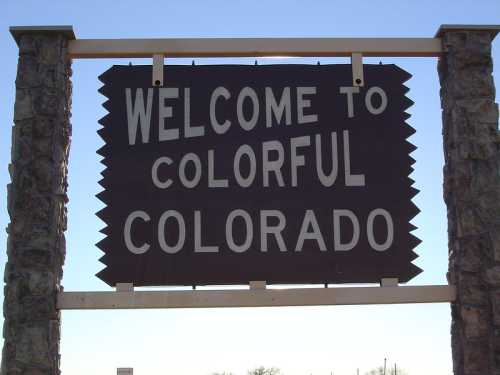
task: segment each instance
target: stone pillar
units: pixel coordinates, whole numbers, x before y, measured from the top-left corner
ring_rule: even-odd
[[[495,101],[495,90],[492,72],[491,43],[499,28],[490,27],[441,27],[439,35],[442,39],[444,51],[438,66],[440,80],[445,164],[444,169],[444,199],[447,205],[449,248],[449,266],[448,279],[450,284],[456,286],[457,298],[451,307],[452,318],[451,337],[454,375],[500,375],[500,135],[498,131],[498,107]]]
[[[71,96],[71,62],[67,56],[68,39],[75,38],[71,27],[13,27],[11,32],[19,46],[19,54],[14,115],[14,125],[12,129],[12,163],[8,166],[12,182],[8,186],[8,210],[11,222],[8,226],[7,261],[4,278],[5,285],[3,346],[1,375],[59,375],[60,312],[56,309],[56,297],[61,288],[62,268],[65,256],[67,166],[71,132],[70,118]]]

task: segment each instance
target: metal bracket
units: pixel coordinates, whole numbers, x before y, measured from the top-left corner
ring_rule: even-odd
[[[116,292],[133,292],[134,290],[134,288],[133,283],[118,283],[114,286],[116,287]]]
[[[164,78],[163,74],[164,68],[164,55],[162,54],[154,54],[153,57],[153,64],[152,85],[155,87],[162,87],[163,85]]]
[[[352,71],[353,81],[353,86],[358,87],[363,87],[364,85],[363,64],[363,57],[361,53],[352,53],[351,58]]]
[[[380,286],[383,287],[397,287],[399,283],[399,279],[397,278],[382,278],[380,282]]]
[[[251,281],[249,282],[250,290],[265,290],[266,288],[266,281]]]

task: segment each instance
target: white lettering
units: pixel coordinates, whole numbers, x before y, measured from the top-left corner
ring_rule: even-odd
[[[238,149],[234,157],[233,165],[233,169],[236,180],[238,184],[242,187],[249,187],[253,182],[255,178],[256,172],[256,160],[255,153],[249,145],[241,145]],[[240,167],[242,155],[246,155],[248,158],[250,163],[250,167],[248,175],[246,178],[242,176]]]
[[[191,127],[190,118],[190,88],[185,88],[184,91],[184,134],[185,138],[204,136],[205,132],[204,126],[195,126]]]
[[[355,247],[359,241],[360,233],[360,227],[358,219],[352,211],[343,209],[337,209],[333,211],[333,222],[334,250],[337,251],[348,251]],[[352,237],[350,241],[346,243],[341,243],[341,217],[348,218],[351,222],[353,229],[353,233]]]
[[[346,130],[343,131],[344,151],[344,161],[345,183],[346,186],[365,186],[365,174],[351,174],[350,154],[349,139],[349,132]]]
[[[146,212],[142,211],[135,211],[130,213],[127,218],[124,225],[124,238],[127,249],[131,252],[135,254],[142,254],[149,250],[150,246],[149,244],[145,243],[139,247],[134,245],[131,239],[131,226],[135,219],[141,219],[146,222],[150,222],[150,216]]]
[[[305,147],[310,145],[310,136],[302,136],[300,137],[295,137],[290,139],[291,147],[291,174],[292,186],[298,186],[297,177],[297,170],[299,166],[305,166],[305,157],[302,155],[297,155],[297,148],[301,147]]]
[[[354,113],[353,96],[354,93],[358,94],[359,92],[359,87],[353,86],[355,87],[340,87],[339,91],[340,91],[341,94],[347,94],[347,98],[348,118],[350,118],[354,117]]]
[[[186,229],[185,222],[183,217],[178,211],[172,210],[166,210],[161,216],[158,223],[158,236],[159,244],[162,250],[169,254],[174,254],[181,250],[184,244],[186,235]],[[174,218],[177,222],[179,233],[177,243],[173,246],[168,245],[166,241],[165,234],[166,230],[165,229],[166,223],[169,218]],[[167,233],[171,233],[171,231],[167,231]]]
[[[322,153],[322,149],[321,134],[315,134],[316,166],[317,174],[320,181],[323,186],[327,187],[331,187],[335,183],[338,173],[338,151],[337,136],[336,132],[331,132],[332,166],[331,171],[329,175],[325,174],[323,169],[322,162],[323,158]]]
[[[218,246],[203,246],[201,242],[201,230],[202,226],[201,221],[201,212],[197,210],[194,213],[194,229],[195,237],[194,241],[195,243],[194,248],[194,252],[197,253],[216,253],[220,250]]]
[[[199,182],[201,178],[201,162],[199,158],[196,154],[192,153],[187,153],[189,154],[184,155],[180,162],[179,167],[179,176],[180,180],[184,186],[188,188],[192,188],[196,187]],[[193,178],[190,181],[186,175],[186,167],[189,162],[193,163],[195,171]]]
[[[320,251],[327,251],[326,246],[322,235],[315,215],[313,210],[307,210],[304,217],[299,235],[296,246],[295,251],[298,252],[302,251],[302,248],[305,240],[315,240],[318,244]],[[309,232],[309,226],[311,226],[313,231]]]
[[[268,252],[268,236],[272,234],[275,238],[279,248],[281,252],[286,252],[287,250],[281,233],[284,229],[286,225],[286,219],[284,215],[281,211],[275,210],[261,210],[260,213],[260,221],[261,243],[261,252]],[[270,226],[268,223],[268,218],[272,218],[270,217],[278,219],[278,224],[274,226]]]
[[[160,143],[163,141],[179,139],[179,129],[166,129],[166,119],[173,117],[173,111],[171,106],[165,106],[165,99],[174,99],[179,97],[179,89],[175,88],[161,87],[159,90],[159,132],[158,134]]]
[[[208,150],[208,187],[213,188],[228,187],[228,180],[226,179],[216,179],[214,175],[215,175],[215,171],[214,152],[216,152],[212,149],[213,150]]]
[[[387,96],[384,90],[379,87],[374,86],[376,87],[371,87],[367,92],[365,98],[365,104],[368,110],[371,114],[376,115],[380,114],[386,109],[388,101]],[[372,97],[374,94],[378,94],[380,96],[381,102],[378,108],[375,108],[372,103]]]
[[[279,104],[277,102],[272,89],[273,88],[267,87],[265,88],[266,108],[266,127],[272,127],[272,117],[273,113],[277,124],[281,122],[284,112],[285,114],[285,125],[291,125],[291,102],[290,87],[285,87],[282,93]]]
[[[153,184],[157,187],[161,189],[165,189],[172,185],[173,181],[171,179],[167,179],[167,180],[163,182],[159,180],[158,175],[158,169],[160,165],[164,163],[164,164],[171,165],[173,162],[171,158],[167,157],[159,157],[154,163],[152,167],[152,173],[151,171]]]
[[[152,106],[153,90],[152,88],[148,89],[148,93],[146,107],[144,106],[143,89],[136,89],[135,104],[132,105],[131,91],[130,87],[125,89],[126,99],[128,133],[129,145],[134,145],[136,141],[137,130],[139,121],[140,121],[140,126],[142,139],[142,143],[148,143],[149,141],[150,126]]]
[[[281,168],[284,162],[284,149],[282,144],[278,141],[268,141],[262,143],[263,165],[263,186],[268,188],[269,184],[269,173],[274,172],[279,187],[285,186],[283,178],[281,171]],[[278,158],[272,161],[268,158],[271,151],[276,151],[278,154]]]
[[[253,226],[251,218],[249,214],[245,211],[241,209],[237,209],[232,211],[231,211],[227,218],[225,227],[226,233],[226,237],[227,243],[230,249],[235,252],[240,253],[244,252],[249,249],[250,246],[253,239]],[[234,241],[233,234],[233,222],[237,217],[241,217],[245,223],[246,229],[246,236],[245,241],[241,245],[237,245]]]
[[[297,87],[297,103],[298,123],[303,124],[317,122],[318,120],[318,115],[314,114],[304,115],[304,108],[310,108],[312,102],[308,99],[304,99],[304,95],[311,95],[316,94],[316,87]]]
[[[211,97],[210,104],[210,119],[211,125],[214,130],[217,134],[223,134],[228,131],[229,127],[231,126],[231,122],[227,119],[222,123],[218,122],[216,115],[216,106],[218,98],[222,97],[227,101],[231,96],[230,92],[224,87],[217,87],[213,92]]]
[[[240,92],[237,99],[237,115],[238,121],[240,125],[244,130],[248,131],[252,130],[255,126],[257,122],[259,113],[259,103],[258,98],[256,92],[252,88],[248,87],[244,87]],[[246,119],[244,115],[243,107],[246,97],[250,99],[252,103],[252,114],[249,120]]]
[[[367,231],[368,241],[370,245],[374,250],[379,251],[384,251],[388,249],[392,245],[394,237],[394,226],[392,218],[389,212],[383,209],[379,208],[370,212],[367,221]],[[387,237],[385,242],[381,244],[377,243],[375,239],[374,231],[373,224],[374,226],[374,221],[377,216],[381,216],[385,219],[387,230]]]

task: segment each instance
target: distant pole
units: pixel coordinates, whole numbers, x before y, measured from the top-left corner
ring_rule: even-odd
[[[394,367],[394,375],[397,375],[397,367],[395,362]]]
[[[384,366],[383,375],[386,375],[386,363],[387,359],[385,357],[384,360]]]
[[[357,370],[357,375],[359,375],[359,367]]]

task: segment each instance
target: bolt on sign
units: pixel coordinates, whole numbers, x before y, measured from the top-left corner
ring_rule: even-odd
[[[96,245],[105,253],[101,260],[106,266],[97,276],[110,285],[129,281],[138,286],[166,285],[243,284],[255,279],[274,283],[373,283],[389,277],[405,282],[422,271],[411,262],[418,256],[411,250],[421,242],[410,233],[416,228],[409,222],[419,211],[411,200],[417,192],[409,178],[414,160],[408,155],[416,148],[406,139],[415,132],[406,122],[410,115],[404,111],[414,103],[405,96],[408,90],[403,84],[412,76],[395,65],[364,65],[366,87],[353,87],[351,65],[267,65],[261,66],[218,65],[214,66],[166,66],[164,87],[151,87],[152,66],[114,66],[100,76],[103,86],[99,91],[108,99],[103,106],[110,112],[99,121],[103,126],[98,132],[106,144],[98,151],[105,166],[101,183],[105,190],[97,195],[107,206],[96,214],[108,225],[101,231],[107,236]]]

